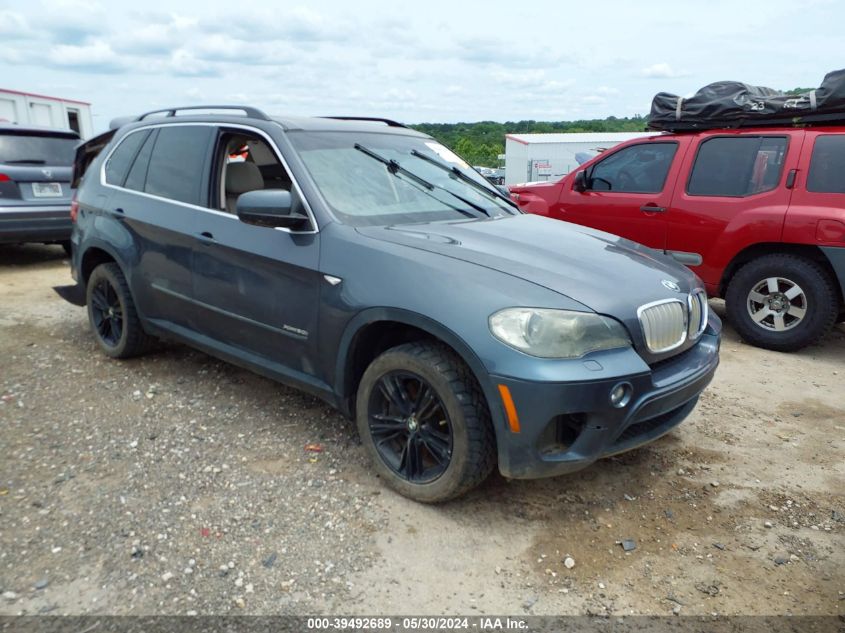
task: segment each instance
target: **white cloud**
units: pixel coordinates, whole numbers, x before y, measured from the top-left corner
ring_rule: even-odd
[[[674,78],[686,76],[686,73],[679,72],[672,68],[670,64],[664,62],[662,63],[657,63],[642,69],[641,75],[648,78]]]
[[[545,71],[541,69],[527,70],[520,70],[516,71],[504,69],[496,69],[490,73],[493,80],[497,82],[501,82],[509,86],[515,87],[528,87],[538,85],[546,81],[546,75]]]
[[[179,16],[173,16],[164,21],[151,21],[133,29],[129,32],[113,39],[115,50],[124,53],[131,53],[143,55],[150,54],[164,54],[173,49],[174,43],[183,41],[191,36],[191,30],[196,26],[196,20]]]
[[[185,90],[183,94],[188,101],[199,103],[208,101],[207,96],[206,98],[205,93],[196,87],[193,86]]]
[[[181,48],[174,51],[163,65],[163,68],[178,76],[191,77],[203,77],[216,76],[221,74],[221,70],[215,65],[195,56],[193,52]]]
[[[499,84],[502,89],[514,91],[519,91],[521,100],[536,99],[540,96],[551,95],[559,95],[569,91],[576,82],[571,79],[562,80],[549,78],[547,72],[541,69],[511,70],[498,69],[491,72],[490,76]]]
[[[25,16],[19,13],[6,10],[0,11],[0,37],[9,40],[31,37],[33,32]]]
[[[103,33],[106,27],[106,21],[104,17],[112,7],[102,7],[99,3],[80,0],[44,0],[42,9],[32,23],[47,36],[64,44],[81,44],[91,37]]]
[[[595,93],[600,95],[607,96],[615,96],[620,94],[620,90],[616,88],[605,86],[600,86],[595,89]]]
[[[575,84],[575,80],[566,80],[562,81],[558,80],[549,80],[536,87],[534,91],[535,93],[556,94],[561,94],[570,90],[571,87]]]
[[[600,95],[587,95],[581,98],[581,103],[585,105],[603,105],[607,102],[606,98]]]
[[[46,60],[50,65],[83,71],[100,72],[116,72],[129,69],[106,42],[99,41],[88,44],[78,45],[74,44],[68,45],[62,44],[52,47],[46,55]]]

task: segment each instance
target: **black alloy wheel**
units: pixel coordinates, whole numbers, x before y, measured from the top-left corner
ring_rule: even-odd
[[[453,444],[452,424],[446,408],[433,387],[422,376],[406,371],[390,371],[379,378],[370,396],[368,412],[368,421],[370,433],[378,454],[391,471],[410,483],[421,484],[430,483],[438,478],[446,471],[452,458]]]
[[[361,377],[357,390],[355,414],[359,435],[375,470],[385,483],[404,496],[425,503],[440,503],[460,496],[485,480],[496,464],[496,440],[486,400],[474,375],[455,352],[437,341],[419,340],[401,344],[384,351],[369,364]]]
[[[117,293],[108,279],[99,278],[91,293],[91,316],[97,335],[104,344],[109,347],[117,347],[123,334],[124,325],[123,308]]]
[[[114,358],[128,358],[142,354],[152,348],[153,340],[144,330],[130,290],[127,281],[120,268],[116,263],[110,262],[101,264],[92,271],[86,283],[86,302],[89,321],[99,347],[108,356]]]

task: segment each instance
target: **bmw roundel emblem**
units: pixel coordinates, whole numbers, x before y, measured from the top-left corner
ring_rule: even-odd
[[[676,292],[680,292],[680,286],[676,283],[670,280],[664,279],[661,284],[668,289]]]

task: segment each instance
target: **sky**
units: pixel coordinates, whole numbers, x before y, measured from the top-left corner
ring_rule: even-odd
[[[92,102],[95,130],[106,129],[111,118],[176,105],[209,104],[252,104],[272,114],[383,116],[409,123],[474,121],[559,120],[647,115],[653,94],[662,91],[685,95],[712,81],[735,80],[782,89],[818,86],[826,72],[845,66],[845,3],[838,0],[712,0],[555,2],[428,0],[423,1],[323,0],[316,2],[196,1],[0,0],[0,87]]]

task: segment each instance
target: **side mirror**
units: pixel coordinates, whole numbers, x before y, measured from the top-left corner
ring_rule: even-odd
[[[576,173],[573,184],[573,189],[578,192],[582,193],[588,189],[588,181],[585,170],[581,170]]]
[[[237,197],[236,211],[240,220],[246,223],[260,226],[269,227],[297,228],[309,221],[307,216],[292,211],[292,197],[290,191],[279,189],[271,189],[267,190],[257,190],[244,193]]]

